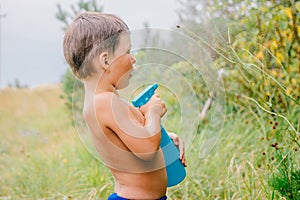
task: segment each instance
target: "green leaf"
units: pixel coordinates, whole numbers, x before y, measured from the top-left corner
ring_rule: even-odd
[[[294,4],[294,5],[298,13],[299,12],[300,14],[300,2],[299,1]]]

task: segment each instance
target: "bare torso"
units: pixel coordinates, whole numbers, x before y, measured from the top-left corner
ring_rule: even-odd
[[[118,136],[118,135],[111,130],[105,123],[102,123],[101,116],[101,110],[94,110],[98,103],[105,103],[103,102],[95,102],[92,100],[85,99],[84,112],[85,119],[90,130],[94,144],[100,156],[109,168],[115,180],[115,192],[120,196],[132,199],[157,199],[160,197],[165,195],[167,186],[167,178],[162,151],[160,149],[151,161],[146,161],[141,159],[134,155]],[[140,124],[144,124],[144,117],[138,109],[128,105],[131,117],[135,118]]]

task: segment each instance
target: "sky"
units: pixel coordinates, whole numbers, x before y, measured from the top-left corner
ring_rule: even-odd
[[[39,85],[59,83],[68,66],[63,58],[62,44],[64,33],[62,29],[63,24],[54,17],[57,10],[56,3],[60,3],[64,9],[69,9],[71,4],[76,4],[77,0],[0,0],[1,14],[6,16],[1,18],[1,49],[0,88],[6,87],[9,84],[14,84],[16,79],[24,86],[33,87]],[[103,5],[104,12],[116,14],[124,20],[131,30],[142,28],[144,23],[147,21],[150,27],[163,28],[169,28],[174,26],[178,21],[178,17],[176,11],[179,7],[178,0],[98,0],[99,5]]]

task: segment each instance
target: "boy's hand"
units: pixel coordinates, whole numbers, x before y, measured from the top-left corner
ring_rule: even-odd
[[[154,94],[149,101],[144,105],[139,108],[141,113],[142,113],[145,117],[146,113],[153,112],[161,117],[165,114],[167,110],[165,105],[163,101],[160,98],[158,94]]]
[[[169,137],[173,140],[173,143],[176,144],[174,145],[178,147],[180,153],[180,157],[181,163],[185,166],[183,167],[187,167],[187,164],[185,156],[185,152],[184,143],[175,133],[169,132],[168,133]]]

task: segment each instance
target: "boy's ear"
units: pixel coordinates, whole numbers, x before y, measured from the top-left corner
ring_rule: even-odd
[[[108,56],[108,52],[102,52],[99,56],[98,58],[101,65],[104,69],[105,70],[107,70],[108,66],[109,68],[109,64],[108,59],[109,61]]]

